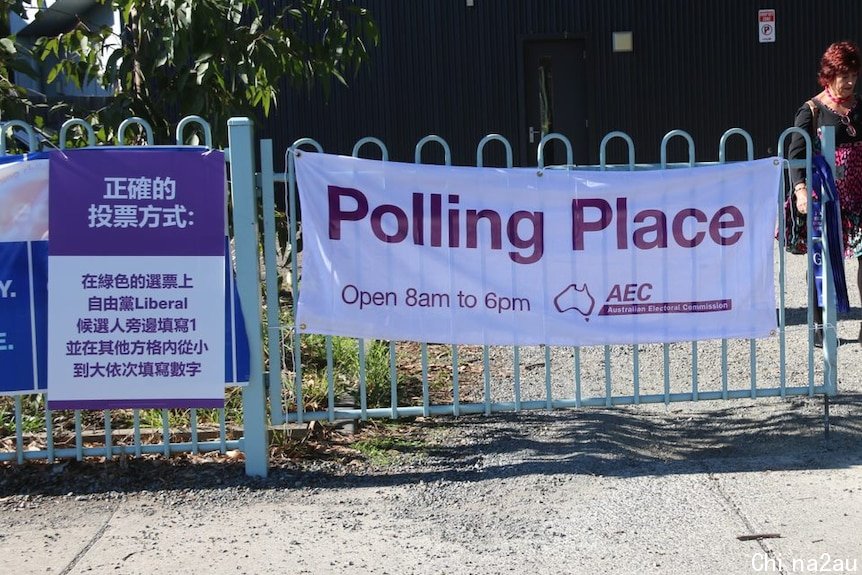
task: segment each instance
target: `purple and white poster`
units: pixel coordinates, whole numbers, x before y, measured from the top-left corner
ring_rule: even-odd
[[[406,164],[302,152],[296,154],[297,181],[301,200],[305,246],[302,279],[296,323],[300,332],[396,340],[495,345],[599,345],[657,343],[707,339],[768,337],[776,330],[773,265],[774,231],[781,164],[776,158],[701,167],[628,172],[483,168]]]
[[[224,155],[217,151],[197,152],[145,149],[85,149],[52,153],[50,160],[50,230],[48,272],[48,405],[50,409],[222,407],[224,403],[225,246],[224,241],[225,218]]]

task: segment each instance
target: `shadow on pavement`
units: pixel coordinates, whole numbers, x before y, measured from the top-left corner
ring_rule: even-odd
[[[121,461],[64,461],[53,466],[35,463],[0,466],[0,498],[16,495],[80,495],[165,490],[244,489],[261,490],[364,487],[402,485],[442,480],[472,482],[527,475],[583,474],[616,477],[779,470],[839,468],[862,464],[862,394],[844,394],[830,399],[830,437],[824,437],[824,398],[797,398],[783,401],[743,400],[720,404],[680,404],[607,409],[591,409],[420,420],[410,423],[411,441],[389,451],[393,464],[381,467],[362,461],[357,452],[349,456],[276,460],[267,479],[245,477],[244,463],[224,460],[202,463],[180,458],[170,459],[150,458]]]

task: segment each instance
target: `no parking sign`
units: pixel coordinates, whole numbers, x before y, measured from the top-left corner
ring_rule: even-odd
[[[775,23],[776,18],[774,9],[763,9],[758,11],[759,40],[762,43],[775,42]]]

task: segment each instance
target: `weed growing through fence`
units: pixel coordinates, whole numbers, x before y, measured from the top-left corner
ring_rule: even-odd
[[[46,429],[46,413],[45,396],[41,394],[21,395],[21,413],[22,431],[26,434],[44,434]],[[16,434],[15,397],[0,397],[0,439],[12,437]],[[225,403],[225,421],[227,426],[242,426],[242,405],[241,388],[233,387],[226,390]],[[51,411],[51,418],[54,436],[58,439],[75,433],[75,412],[70,410]],[[167,409],[168,424],[172,431],[188,431],[191,425],[191,410],[185,409]],[[105,411],[86,410],[81,412],[81,427],[83,431],[103,430],[105,426]],[[150,428],[160,432],[163,427],[163,410],[151,409],[139,410],[139,424],[142,429]],[[109,412],[112,430],[132,429],[134,423],[134,411],[130,409],[116,409]],[[220,425],[220,415],[218,409],[197,409],[196,413],[197,425],[201,428],[214,428]],[[44,442],[44,439],[38,439],[37,444]]]
[[[44,415],[44,400],[42,395],[32,395],[22,398],[22,411],[21,415],[22,429],[24,433],[32,433],[43,431],[45,418]],[[8,397],[4,398],[0,398],[0,437],[13,435],[16,431],[14,399]]]
[[[452,346],[427,344],[427,373],[423,374],[423,367],[421,362],[422,344],[415,342],[400,342],[394,346],[396,356],[393,361],[389,342],[382,340],[364,340],[364,365],[367,408],[389,407],[391,403],[391,362],[395,362],[397,394],[399,405],[421,405],[423,401],[423,377],[427,382],[430,403],[447,403],[452,401],[452,381],[453,375]],[[327,339],[331,339],[332,367],[331,377],[336,401],[341,405],[346,401],[356,406],[360,405],[360,340],[353,338],[304,334],[301,338],[301,358],[303,369],[303,406],[306,411],[324,410],[328,407],[329,375],[327,365]],[[477,346],[462,346],[460,350],[459,379],[463,391],[480,388],[481,369],[479,361],[481,348]],[[291,411],[296,409],[295,391],[293,387],[294,369],[292,358],[292,342],[288,341],[284,349],[287,368],[284,374],[284,396]]]
[[[360,367],[359,339],[343,337],[330,337],[315,334],[302,336],[301,351],[304,372],[303,381],[304,406],[306,410],[324,409],[328,404],[328,386],[329,376],[327,364],[327,339],[331,341],[332,365],[332,378],[336,400],[340,402],[348,400],[358,406]],[[388,343],[380,340],[365,341],[364,354],[365,382],[369,406],[374,407],[383,405],[383,401],[389,397],[390,382],[389,369],[390,356]],[[285,349],[286,357],[290,357],[290,349]]]
[[[294,337],[300,337],[300,359],[302,366],[302,386],[303,406],[305,411],[322,411],[328,407],[329,398],[327,360],[327,340],[331,341],[332,365],[332,380],[336,402],[341,404],[347,401],[356,406],[360,405],[360,365],[359,340],[355,338],[309,334],[296,335],[293,313],[293,297],[288,293],[282,293],[280,326],[286,336],[282,343],[282,369],[283,399],[289,410],[296,411]],[[391,362],[395,363],[397,393],[399,405],[421,405],[423,401],[423,377],[427,380],[430,403],[448,403],[452,401],[453,357],[451,345],[427,344],[427,373],[423,374],[421,358],[423,344],[416,342],[399,342],[393,346],[396,355],[393,360],[389,340],[364,340],[364,365],[367,408],[389,407],[391,403]],[[467,397],[473,391],[481,391],[481,346],[460,346],[458,367],[462,398]]]

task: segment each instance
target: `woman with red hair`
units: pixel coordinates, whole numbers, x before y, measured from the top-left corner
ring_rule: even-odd
[[[818,79],[822,91],[802,105],[797,111],[794,124],[811,135],[815,153],[819,152],[820,142],[820,129],[824,126],[835,126],[835,146],[836,183],[839,193],[845,258],[855,257],[859,266],[857,270],[857,286],[862,299],[862,107],[855,89],[862,64],[858,47],[850,40],[831,44],[822,56]],[[809,193],[804,169],[795,169],[791,175],[795,204],[801,214],[807,213]],[[805,140],[800,134],[794,132],[788,151],[788,159],[801,159],[805,157]],[[815,343],[822,344],[822,309],[818,306],[814,310],[815,332]],[[862,344],[862,324],[858,339]]]

